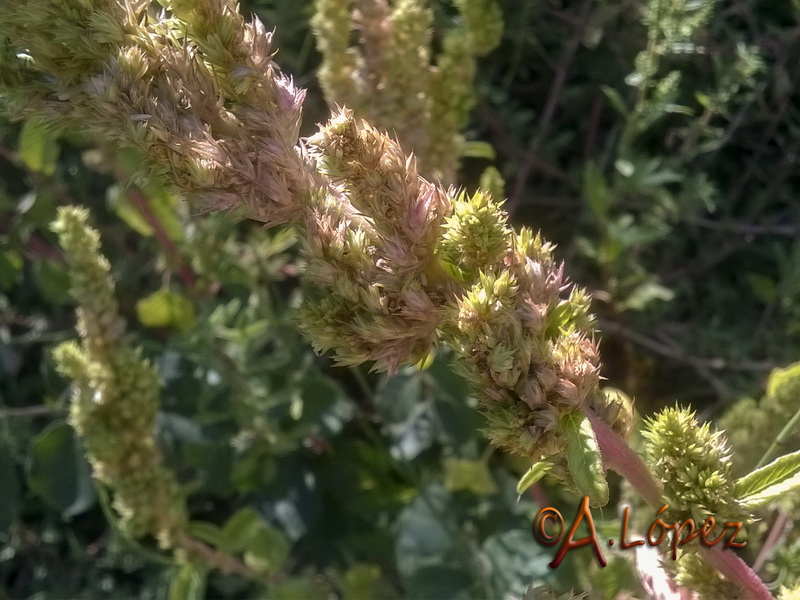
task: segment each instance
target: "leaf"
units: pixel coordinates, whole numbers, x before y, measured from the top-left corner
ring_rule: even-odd
[[[528,529],[512,529],[498,533],[491,534],[483,543],[481,550],[491,567],[489,570],[493,589],[502,590],[504,598],[515,597],[520,598],[531,581],[541,580],[553,571],[547,566],[550,561],[546,548],[536,542]]]
[[[270,597],[276,600],[308,600],[312,598],[324,598],[328,597],[327,590],[323,589],[317,582],[315,578],[305,577],[294,577],[280,582],[270,587],[271,592]]]
[[[90,467],[84,456],[79,440],[70,426],[62,422],[52,424],[34,438],[29,455],[28,474],[27,478],[30,489],[49,505],[60,512],[66,519],[86,511],[97,501],[90,473]]]
[[[169,587],[168,600],[201,600],[204,598],[205,586],[205,573],[201,571],[190,562],[181,566],[172,578]]]
[[[460,528],[453,510],[453,496],[439,484],[431,484],[407,506],[401,511],[397,523],[397,534],[395,538],[395,553],[397,557],[397,568],[402,578],[408,580],[418,570],[428,566],[441,565],[445,559],[452,560],[466,553],[466,549],[458,541],[452,533]],[[414,597],[407,590],[406,597]]]
[[[247,549],[244,554],[244,561],[247,566],[260,573],[271,574],[279,572],[289,557],[290,545],[287,539],[280,531],[265,524],[261,523],[247,545]]]
[[[344,600],[370,600],[375,596],[376,586],[380,579],[381,571],[380,566],[362,563],[351,566],[343,576],[344,592]]]
[[[431,348],[418,362],[413,365],[413,368],[419,371],[424,371],[430,368],[434,361],[436,354],[435,349]]]
[[[9,290],[13,286],[22,267],[23,263],[21,255],[17,252],[13,250],[0,251],[0,290]]]
[[[9,448],[6,444],[0,444],[0,532],[6,532],[16,519],[19,511],[20,491],[20,487],[15,464]]]
[[[640,284],[633,289],[625,300],[619,303],[618,308],[621,311],[627,310],[640,311],[644,310],[651,302],[658,300],[669,302],[674,298],[676,293],[653,280],[649,280]]]
[[[628,115],[629,109],[621,95],[617,90],[608,86],[601,86],[602,91],[608,99],[614,109],[624,117]]]
[[[136,306],[137,316],[141,324],[147,327],[173,327],[180,331],[185,331],[191,328],[195,321],[195,313],[194,306],[190,300],[181,294],[162,288],[149,296],[138,301]]]
[[[40,119],[34,117],[27,120],[23,125],[18,142],[18,150],[21,161],[31,170],[49,176],[55,174],[59,153],[59,146],[57,142],[57,136],[49,125]]]
[[[530,468],[520,479],[516,487],[517,495],[520,496],[531,486],[542,478],[546,473],[550,471],[553,465],[549,462],[541,461],[533,464]]]
[[[598,167],[592,162],[588,162],[584,168],[583,181],[583,197],[587,205],[597,220],[602,222],[605,221],[611,201],[608,186],[602,173]]]
[[[252,508],[246,507],[241,509],[232,515],[225,524],[222,530],[222,540],[223,544],[222,548],[228,552],[234,553],[242,551],[246,549],[256,534],[262,522],[260,515]]]
[[[769,464],[750,473],[736,482],[735,493],[742,503],[748,508],[755,508],[766,505],[773,500],[800,486],[800,451],[780,457]]]
[[[106,193],[106,202],[111,210],[130,227],[142,236],[149,237],[154,236],[154,230],[148,217],[153,218],[171,240],[178,241],[183,240],[183,229],[176,210],[179,200],[167,191],[154,185],[145,190],[140,192],[150,214],[146,216],[140,207],[132,202],[129,195],[131,191],[125,186],[119,184],[109,187]]]
[[[56,305],[66,304],[72,301],[69,291],[70,289],[70,280],[67,270],[59,263],[50,259],[45,259],[36,262],[34,265],[34,277],[37,285],[44,298],[50,303]]]
[[[480,158],[492,161],[496,159],[496,154],[492,145],[488,143],[479,141],[469,141],[464,144],[462,152],[462,157],[469,158]]]
[[[455,459],[445,459],[444,467],[445,485],[448,490],[453,492],[462,491],[470,492],[476,495],[485,496],[496,494],[498,490],[487,464],[481,460],[476,461]]]
[[[224,538],[222,529],[214,523],[203,521],[191,521],[188,525],[188,533],[193,537],[212,545],[216,547],[222,547],[224,544]]]
[[[590,505],[595,506],[604,506],[608,501],[609,491],[596,439],[590,423],[582,414],[575,412],[564,415],[561,420],[561,428],[567,440],[566,453],[569,469],[574,482],[582,494],[589,497]]]

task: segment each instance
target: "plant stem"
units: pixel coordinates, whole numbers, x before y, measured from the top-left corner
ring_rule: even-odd
[[[663,506],[661,489],[647,467],[640,458],[610,426],[591,409],[586,409],[586,414],[592,425],[603,460],[606,467],[615,471],[624,477],[638,492],[647,503],[657,509]]]
[[[643,461],[611,427],[590,409],[586,409],[586,413],[592,425],[605,466],[617,472],[627,480],[648,504],[657,509],[664,505],[660,488]],[[773,596],[753,570],[736,554],[719,546],[709,548],[701,547],[700,552],[707,562],[744,591],[749,600],[772,600]]]
[[[156,214],[152,210],[144,193],[135,188],[128,191],[128,197],[133,204],[153,230],[154,236],[171,262],[177,270],[178,274],[188,291],[195,291],[197,284],[196,277],[185,261],[180,251],[164,227]]]
[[[251,569],[237,558],[217,550],[199,540],[185,534],[180,534],[176,541],[176,546],[186,551],[189,555],[202,560],[203,562],[224,572],[241,576],[250,580],[264,582],[268,579],[260,575]]]
[[[755,469],[759,469],[768,463],[774,456],[777,452],[780,446],[785,443],[790,435],[797,426],[800,421],[800,411],[799,409],[790,420],[783,428],[756,465]]]

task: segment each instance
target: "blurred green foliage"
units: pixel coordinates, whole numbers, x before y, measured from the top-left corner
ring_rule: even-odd
[[[112,267],[122,313],[164,382],[157,432],[169,465],[187,491],[192,534],[213,546],[243,555],[246,564],[270,575],[269,598],[520,598],[531,583],[595,590],[593,598],[614,598],[621,589],[643,594],[625,560],[615,560],[592,586],[588,554],[572,553],[557,572],[546,568],[551,556],[529,533],[538,505],[530,491],[517,499],[516,481],[531,466],[492,451],[482,432],[483,419],[444,355],[425,370],[408,368],[391,378],[338,367],[315,355],[294,327],[294,310],[303,299],[294,235],[215,215],[199,215],[157,186],[135,192],[109,172],[103,152],[81,137],[55,138],[41,122],[31,121],[0,127],[0,598],[251,598],[265,592],[239,577],[172,564],[155,546],[133,542],[118,530],[103,491],[96,489],[77,440],[66,422],[68,384],[55,370],[49,351],[57,342],[74,337],[74,311],[63,261],[49,226],[59,205],[74,203],[90,207]],[[799,141],[800,5],[761,1],[504,0],[506,29],[499,49],[479,63],[477,96],[459,181],[471,188],[492,162],[506,179],[507,206],[517,224],[530,224],[556,243],[573,279],[595,292],[606,378],[635,396],[640,414],[679,400],[714,418],[743,395],[759,396],[768,372],[800,357],[800,211],[797,168]],[[247,3],[276,33],[280,64],[310,90],[304,127],[309,131],[328,114],[313,75],[319,62],[310,30],[311,2],[276,0]],[[572,513],[575,499],[539,482],[536,497]],[[439,24],[456,14],[449,2],[432,1]]]

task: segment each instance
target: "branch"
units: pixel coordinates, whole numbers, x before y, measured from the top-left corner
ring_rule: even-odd
[[[200,559],[209,565],[222,571],[227,573],[241,576],[254,581],[264,581],[265,578],[250,568],[238,559],[232,556],[219,551],[201,541],[194,538],[184,533],[178,535],[176,542],[176,546],[186,551],[189,555]]]

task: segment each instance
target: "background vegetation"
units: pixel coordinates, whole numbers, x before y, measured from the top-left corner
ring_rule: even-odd
[[[450,371],[448,356],[438,355],[428,369],[406,368],[392,378],[334,366],[328,358],[315,356],[292,322],[299,301],[297,242],[289,230],[270,230],[213,215],[197,215],[162,188],[130,194],[110,171],[102,153],[80,136],[56,139],[34,120],[0,126],[0,598],[253,597],[262,591],[239,577],[174,566],[157,550],[121,535],[103,493],[94,486],[79,443],[65,421],[69,383],[56,373],[50,351],[57,342],[74,337],[74,312],[62,255],[49,228],[59,204],[89,206],[112,267],[123,314],[164,381],[157,432],[170,466],[187,490],[195,533],[224,543],[270,574],[274,598],[482,598],[521,597],[531,582],[587,589],[597,598],[644,597],[627,555],[617,553],[606,570],[587,570],[592,554],[577,552],[556,572],[546,568],[552,554],[530,536],[531,517],[543,502],[573,513],[576,499],[545,483],[517,501],[515,483],[528,466],[490,448],[466,385]],[[501,172],[514,223],[531,225],[555,243],[572,279],[593,292],[602,335],[601,354],[608,383],[630,394],[642,416],[676,402],[692,404],[704,419],[717,420],[742,397],[761,397],[769,372],[800,357],[800,215],[797,157],[800,141],[800,6],[797,2],[733,1],[505,0],[500,3],[506,25],[499,48],[481,60],[459,182],[471,189],[489,165]],[[246,3],[276,34],[280,65],[310,91],[303,125],[309,133],[329,114],[314,75],[320,61],[309,25],[314,6],[307,0]],[[761,573],[791,584],[800,573],[788,544],[772,563]],[[438,38],[458,17],[449,2],[432,1]],[[763,444],[744,428],[734,440],[740,447]],[[755,538],[753,555],[765,546]]]

